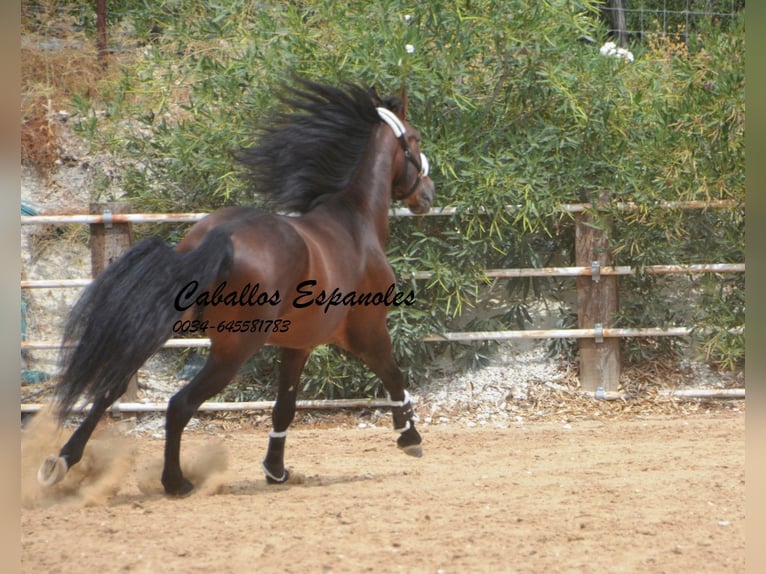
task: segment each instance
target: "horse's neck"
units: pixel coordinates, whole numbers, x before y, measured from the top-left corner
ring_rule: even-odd
[[[388,127],[382,124],[371,137],[367,152],[348,189],[338,195],[337,200],[353,211],[353,225],[359,226],[366,234],[372,228],[383,247],[388,236],[389,210],[390,212],[393,174],[393,163],[396,142],[392,143],[392,138]]]

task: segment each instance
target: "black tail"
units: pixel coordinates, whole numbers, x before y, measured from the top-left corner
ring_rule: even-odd
[[[177,293],[191,281],[198,281],[200,286],[207,286],[227,274],[233,259],[233,246],[229,233],[219,229],[212,229],[196,249],[188,253],[177,253],[158,238],[150,238],[136,245],[113,263],[86,288],[72,309],[66,321],[61,352],[61,377],[55,390],[59,416],[62,421],[69,415],[77,399],[83,396],[91,402],[108,396],[115,399],[124,392],[130,379],[149,357],[156,352],[171,335],[173,323],[184,314],[174,306]]]

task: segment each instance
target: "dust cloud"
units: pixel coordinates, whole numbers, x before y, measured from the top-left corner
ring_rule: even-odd
[[[228,468],[228,452],[223,442],[215,441],[189,447],[181,447],[181,466],[183,474],[194,484],[195,488],[192,494],[199,494],[208,495],[219,494],[229,479],[227,472]],[[161,479],[163,460],[160,458],[147,462],[137,470],[138,489],[145,495],[153,495],[164,494]]]
[[[125,436],[121,425],[100,425],[86,446],[82,460],[71,468],[62,481],[50,487],[41,486],[37,479],[37,472],[45,457],[57,454],[74,429],[60,427],[53,413],[47,410],[38,413],[28,421],[21,433],[21,501],[24,508],[45,507],[57,504],[70,504],[76,506],[91,506],[104,505],[119,493],[130,489],[137,484],[139,491],[145,495],[164,495],[161,483],[162,459],[149,460],[142,463],[135,458],[136,443],[146,438]],[[182,471],[196,487],[192,494],[211,495],[220,493],[227,482],[228,454],[223,441],[213,441],[182,449]]]

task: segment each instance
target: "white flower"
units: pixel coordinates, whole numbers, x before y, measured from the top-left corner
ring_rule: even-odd
[[[616,48],[616,44],[613,42],[606,42],[600,49],[600,54],[603,55],[611,55],[614,51]]]
[[[632,53],[626,49],[622,48],[618,48],[615,54],[616,57],[624,59],[629,62],[633,62],[634,61],[634,57]]]
[[[406,44],[405,47],[406,52],[409,54],[410,54],[414,53],[415,49],[415,47],[411,44]]]
[[[634,58],[633,54],[628,50],[624,48],[618,48],[614,42],[606,42],[600,49],[600,54],[606,56],[611,56],[615,57],[619,59],[623,59],[629,62],[633,62]]]
[[[412,17],[410,14],[405,14],[403,17],[404,21],[407,22],[411,21]]]

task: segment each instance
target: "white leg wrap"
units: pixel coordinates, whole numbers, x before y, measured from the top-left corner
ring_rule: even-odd
[[[411,428],[411,424],[410,420],[407,420],[405,426],[401,428],[394,428],[394,431],[399,433],[403,433],[410,429]]]
[[[272,438],[285,438],[287,435],[287,430],[279,432],[273,430],[269,432],[269,437]]]
[[[270,478],[275,481],[280,483],[285,482],[287,476],[287,472],[288,471],[284,470],[282,476],[278,477],[271,473],[263,462],[262,467],[262,468],[265,474]]]
[[[404,392],[404,399],[401,401],[391,401],[391,407],[402,407],[406,405],[411,402],[411,396],[406,389]]]
[[[403,426],[399,427],[394,426],[394,431],[400,433],[404,433],[412,428],[412,422],[417,422],[418,419],[412,408],[412,397],[405,389],[404,394],[404,399],[401,401],[396,401],[391,403],[392,409],[401,409],[405,412],[400,413],[399,417],[405,416],[409,417],[404,422]],[[394,412],[394,421],[396,425],[397,414]]]

